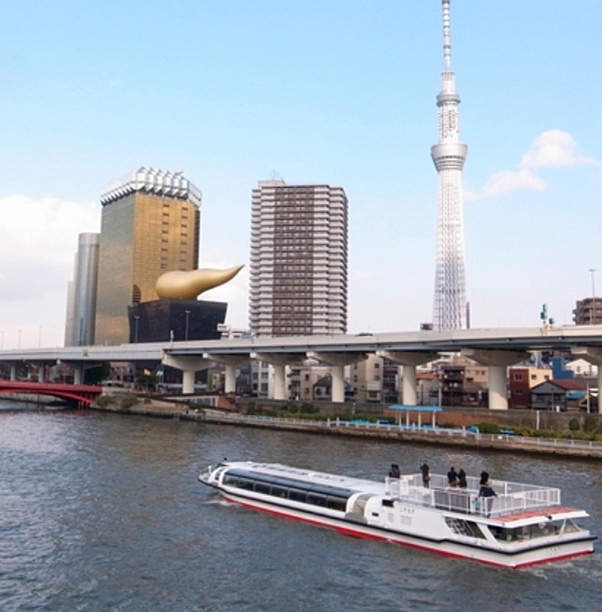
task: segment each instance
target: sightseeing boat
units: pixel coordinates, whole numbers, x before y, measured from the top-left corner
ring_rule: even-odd
[[[279,464],[225,461],[209,467],[198,476],[201,482],[218,490],[227,501],[281,516],[335,529],[343,533],[360,537],[384,540],[453,557],[470,559],[496,566],[518,568],[567,559],[592,553],[596,537],[574,521],[590,516],[586,511],[562,506],[560,489],[496,480],[490,480],[495,496],[479,497],[479,478],[467,477],[467,488],[448,487],[448,476],[431,474],[428,486],[424,486],[422,474],[410,474],[384,478],[382,482],[313,471]]]

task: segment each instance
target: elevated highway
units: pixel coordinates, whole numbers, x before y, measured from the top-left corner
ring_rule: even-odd
[[[17,364],[24,361],[38,365],[41,373],[46,364],[67,363],[74,369],[76,383],[82,383],[84,367],[103,362],[158,362],[183,370],[183,392],[193,392],[194,372],[208,367],[215,362],[222,363],[226,371],[226,392],[234,391],[234,369],[242,363],[255,359],[272,363],[275,370],[275,399],[285,399],[285,366],[311,357],[331,366],[333,381],[333,401],[343,401],[343,366],[362,360],[372,353],[392,359],[403,367],[404,390],[404,404],[416,404],[414,379],[417,366],[435,359],[443,353],[461,353],[489,367],[490,409],[507,409],[506,390],[506,367],[526,360],[533,351],[560,351],[602,366],[602,325],[525,328],[502,328],[323,336],[267,337],[139,344],[124,344],[117,346],[88,346],[0,351],[0,362],[11,365],[11,379]],[[602,388],[602,367],[599,368],[598,388]]]

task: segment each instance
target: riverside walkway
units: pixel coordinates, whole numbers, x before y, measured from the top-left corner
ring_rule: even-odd
[[[456,429],[428,426],[371,423],[363,421],[349,421],[330,419],[325,421],[271,417],[233,413],[202,407],[192,409],[184,405],[164,403],[158,404],[137,404],[125,410],[114,407],[100,408],[115,412],[203,422],[223,425],[266,428],[267,429],[352,437],[364,439],[387,440],[394,442],[426,443],[458,447],[474,450],[496,450],[508,452],[519,452],[554,455],[578,458],[602,459],[602,442],[536,437],[525,437],[516,435],[475,433],[464,429]]]

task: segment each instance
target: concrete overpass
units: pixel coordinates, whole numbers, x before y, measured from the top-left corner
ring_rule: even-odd
[[[460,353],[489,367],[489,408],[507,409],[506,370],[508,366],[521,362],[534,351],[561,351],[598,365],[598,388],[602,388],[602,326],[578,326],[523,328],[503,328],[323,336],[273,337],[118,345],[28,349],[0,351],[0,361],[11,366],[11,379],[16,375],[16,364],[25,361],[37,365],[42,375],[45,365],[66,362],[74,369],[76,383],[82,383],[84,367],[103,362],[155,361],[183,370],[183,392],[192,392],[194,387],[194,372],[209,367],[213,362],[223,363],[226,373],[226,392],[234,392],[234,371],[239,364],[255,359],[272,363],[275,369],[275,399],[285,399],[285,365],[311,357],[331,365],[333,382],[332,401],[344,401],[343,370],[345,365],[364,359],[367,354],[374,353],[390,358],[402,365],[404,381],[414,381],[417,365],[436,359],[441,353]],[[415,384],[404,385],[404,404],[416,404]]]

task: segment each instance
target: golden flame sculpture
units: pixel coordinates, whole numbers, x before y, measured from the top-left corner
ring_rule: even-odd
[[[221,285],[231,280],[245,265],[240,265],[224,270],[206,268],[189,271],[169,271],[160,276],[155,287],[157,295],[161,298],[190,299],[194,299],[203,292]]]

